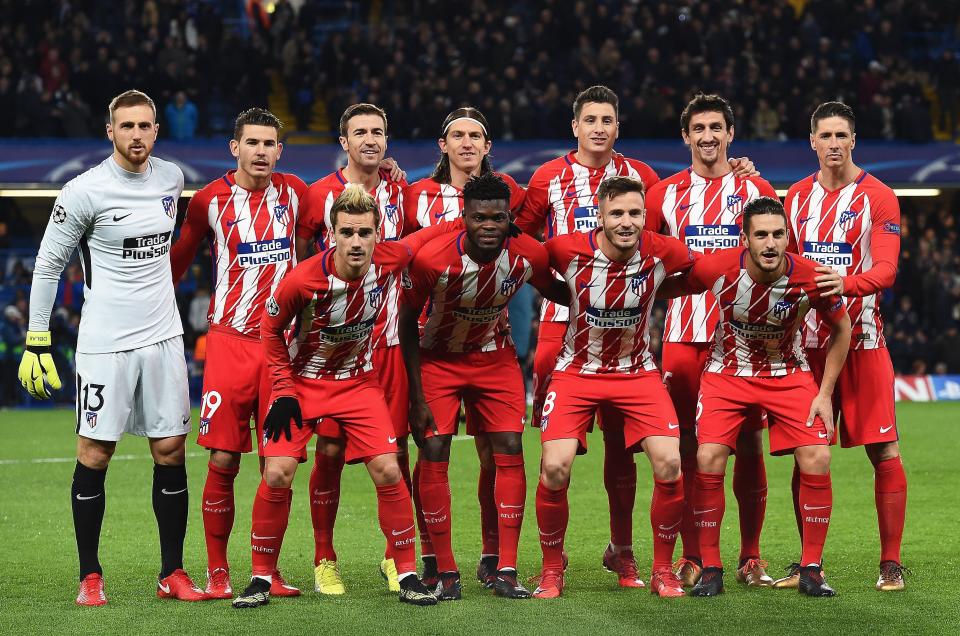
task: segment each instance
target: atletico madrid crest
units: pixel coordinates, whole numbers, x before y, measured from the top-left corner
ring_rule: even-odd
[[[277,222],[282,223],[285,227],[288,223],[288,204],[278,204],[274,206],[274,216]]]
[[[852,230],[855,223],[856,222],[857,212],[853,210],[847,210],[841,212],[839,216],[839,225],[844,231],[848,231]]]
[[[164,196],[161,201],[164,211],[167,216],[172,219],[176,217],[176,206],[175,201],[173,196]]]

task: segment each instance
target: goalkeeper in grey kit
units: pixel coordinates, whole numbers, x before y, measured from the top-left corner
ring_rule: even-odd
[[[45,399],[61,385],[50,351],[49,321],[60,275],[75,249],[79,251],[84,277],[84,295],[76,354],[77,386],[76,409],[77,455],[71,497],[80,568],[80,589],[76,604],[98,606],[107,603],[98,555],[100,532],[105,510],[105,475],[117,442],[126,433],[147,437],[155,464],[152,499],[159,530],[162,563],[156,595],[187,601],[206,600],[207,595],[195,585],[182,567],[183,543],[187,525],[188,497],[184,442],[190,427],[190,406],[182,336],[183,330],[175,300],[169,255],[178,202],[183,188],[183,174],[176,165],[150,156],[158,132],[155,104],[146,94],[130,89],[110,101],[106,131],[115,148],[111,156],[66,184],[57,198],[37,256],[31,292],[27,346],[18,371],[21,383],[34,398]]]

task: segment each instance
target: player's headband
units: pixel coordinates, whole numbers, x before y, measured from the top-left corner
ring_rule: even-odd
[[[467,121],[472,122],[480,126],[483,132],[485,137],[489,136],[487,132],[486,127],[478,120],[474,118],[463,116],[455,119],[448,123],[444,129],[442,135],[445,137],[450,127],[459,122],[463,121]]]

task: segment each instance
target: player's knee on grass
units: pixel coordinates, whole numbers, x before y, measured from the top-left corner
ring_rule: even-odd
[[[736,451],[738,455],[763,455],[762,434],[762,430],[743,430],[742,428],[737,440],[737,446]]]
[[[317,454],[321,454],[328,457],[337,457],[343,455],[345,448],[345,439],[332,437],[318,436],[317,440],[316,449]]]
[[[185,464],[185,435],[160,438],[151,438],[149,441],[151,453],[156,464],[168,466],[179,466]]]
[[[298,462],[297,458],[285,457],[267,457],[263,469],[263,479],[267,486],[271,488],[290,488],[297,468]]]
[[[452,435],[439,435],[430,437],[425,439],[420,450],[423,459],[433,462],[449,462],[450,446],[452,439]]]
[[[797,464],[801,473],[825,475],[829,473],[830,461],[830,451],[828,446],[824,445],[813,445],[809,446],[798,447],[795,451],[795,456]]]
[[[366,459],[366,466],[369,473],[376,486],[383,486],[396,484],[402,480],[402,476],[397,459],[396,453],[388,453]]]
[[[721,474],[725,473],[726,466],[730,452],[730,448],[723,444],[707,443],[699,446],[697,453],[697,465],[700,472],[715,474]]]
[[[241,460],[241,453],[214,449],[210,451],[210,463],[219,468],[227,470],[234,470],[239,468]]]
[[[105,470],[108,466],[111,458],[114,453],[116,446],[115,442],[96,440],[78,436],[77,453],[77,459],[85,467],[95,470]]]
[[[869,460],[874,467],[884,461],[898,457],[900,455],[898,442],[885,442],[865,445],[865,450]]]
[[[510,432],[489,433],[492,450],[492,453],[510,455],[517,455],[522,454],[522,434]],[[491,454],[491,464],[495,465]]]

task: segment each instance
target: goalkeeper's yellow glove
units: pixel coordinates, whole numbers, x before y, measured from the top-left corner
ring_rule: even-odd
[[[38,399],[48,399],[52,395],[44,383],[45,375],[47,384],[53,389],[61,389],[61,382],[51,354],[51,335],[49,331],[43,332],[35,332],[27,331],[26,345],[22,360],[19,366],[18,375],[20,382],[30,395]]]

